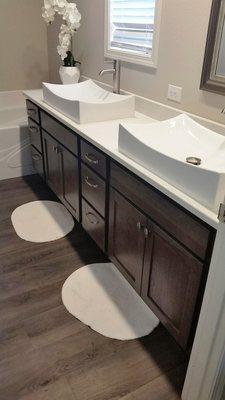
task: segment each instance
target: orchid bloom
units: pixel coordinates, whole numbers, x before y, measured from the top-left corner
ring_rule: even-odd
[[[71,40],[73,36],[75,31],[80,27],[81,14],[79,12],[75,3],[68,3],[67,0],[44,0],[44,7],[42,7],[42,15],[46,22],[49,24],[53,22],[56,14],[61,15],[65,23],[60,26],[59,40],[59,44],[57,47],[57,51],[63,61],[66,56],[69,49],[71,44]]]

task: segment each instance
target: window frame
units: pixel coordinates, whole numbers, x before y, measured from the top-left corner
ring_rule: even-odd
[[[153,38],[153,45],[151,57],[142,55],[128,53],[122,50],[117,50],[110,48],[110,5],[110,0],[105,0],[105,22],[104,27],[105,31],[104,38],[104,57],[112,59],[116,59],[130,63],[135,64],[152,67],[153,68],[157,68],[158,60],[159,41],[161,20],[162,8],[162,0],[156,0],[155,19],[154,31]]]

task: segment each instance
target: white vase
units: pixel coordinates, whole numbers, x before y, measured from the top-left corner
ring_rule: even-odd
[[[80,76],[80,69],[77,67],[76,66],[72,67],[60,66],[59,73],[62,83],[66,85],[67,84],[69,84],[78,83]]]

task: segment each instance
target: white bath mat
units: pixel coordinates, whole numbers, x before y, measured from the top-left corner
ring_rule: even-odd
[[[11,216],[13,226],[18,236],[27,241],[39,243],[53,241],[61,238],[67,235],[74,227],[74,221],[71,215],[61,203],[52,201],[33,201],[25,204],[15,209]]]
[[[160,322],[157,318],[120,273],[112,263],[105,263],[103,264],[96,264],[88,265],[74,272],[65,282],[62,289],[62,296],[63,304],[71,314],[96,331],[107,337],[123,340],[129,340],[145,336],[151,333]]]

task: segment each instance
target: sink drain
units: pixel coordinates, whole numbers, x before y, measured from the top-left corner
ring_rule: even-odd
[[[191,156],[192,157],[187,157],[186,160],[187,163],[198,166],[199,165],[201,164],[201,160],[200,158]]]

